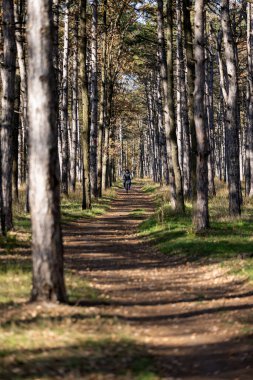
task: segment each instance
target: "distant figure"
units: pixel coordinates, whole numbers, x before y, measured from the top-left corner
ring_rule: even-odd
[[[123,177],[123,183],[124,187],[128,193],[128,190],[130,190],[131,186],[131,174],[129,170],[130,169],[126,169],[124,174]]]

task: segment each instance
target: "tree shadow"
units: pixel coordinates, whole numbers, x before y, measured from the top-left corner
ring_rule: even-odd
[[[158,379],[176,378],[201,380],[210,379],[233,379],[237,378],[241,380],[251,379],[253,374],[252,363],[253,348],[252,343],[253,335],[248,335],[238,339],[233,338],[228,340],[204,345],[197,342],[183,346],[173,344],[147,345],[124,339],[114,340],[110,339],[90,340],[83,340],[77,344],[59,346],[54,348],[0,350],[0,355],[2,362],[0,373],[1,380],[20,379],[46,379],[51,378],[74,379],[86,379],[90,375],[95,379],[124,379],[128,380],[141,379]]]

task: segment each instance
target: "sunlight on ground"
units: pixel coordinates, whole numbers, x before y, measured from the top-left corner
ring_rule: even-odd
[[[248,199],[245,203],[241,217],[236,219],[228,217],[228,208],[227,191],[224,184],[217,183],[217,196],[211,199],[209,204],[210,210],[210,221],[211,227],[206,233],[199,236],[195,234],[192,228],[192,207],[190,203],[186,202],[186,211],[185,215],[179,215],[172,210],[168,202],[169,196],[168,190],[164,187],[158,190],[153,186],[157,193],[159,198],[157,212],[150,218],[142,223],[139,228],[140,235],[151,241],[157,246],[159,250],[167,255],[173,256],[184,259],[188,261],[204,260],[217,261],[224,263],[228,261],[228,265],[238,274],[246,275],[249,279],[253,280],[253,254],[252,250],[253,238],[253,223],[252,214],[253,200]]]
[[[184,334],[177,330],[178,321],[172,322],[171,338],[162,335],[152,340],[149,335],[152,325],[138,334],[130,322],[117,317],[117,307],[110,313],[110,300],[74,270],[66,270],[66,281],[70,305],[27,304],[31,290],[30,221],[20,205],[15,207],[15,223],[17,230],[1,240],[0,261],[0,282],[1,286],[0,303],[0,357],[1,363],[0,376],[1,380],[41,379],[46,380],[64,379],[113,380],[158,380],[163,378],[157,360],[161,361],[163,357],[154,357],[154,352],[160,344],[169,349],[169,359],[176,362],[181,360],[177,352],[182,344],[186,350],[186,356],[192,354],[193,346],[202,350],[198,337],[189,329]],[[186,215],[177,215],[171,209],[168,203],[168,190],[146,181],[143,188],[145,194],[151,197],[157,207],[155,214],[140,224],[139,234],[152,243],[164,253],[176,259],[195,264],[216,263],[218,268],[229,265],[230,273],[253,279],[252,246],[252,238],[251,201],[247,201],[241,218],[234,221],[227,216],[227,207],[226,192],[221,185],[218,191],[218,197],[210,201],[211,229],[205,235],[195,236],[191,226],[191,205],[187,204]],[[244,312],[235,314],[234,319],[223,310],[222,306],[215,306],[214,316],[221,326],[211,325],[210,330],[219,345],[225,344],[217,334],[222,325],[223,332],[232,328],[234,338],[239,339],[253,334],[252,324]],[[62,200],[63,223],[82,218],[95,217],[107,211],[115,194],[114,189],[90,211],[82,211],[79,202],[80,192]],[[208,295],[190,286],[195,298],[187,301],[181,312],[182,314],[201,313],[212,309],[209,303]],[[133,208],[129,214],[130,218],[143,220],[147,212],[144,207]],[[153,295],[150,276],[142,291],[147,285]],[[206,272],[203,277],[207,282],[213,273]],[[136,282],[129,284],[135,287],[139,281],[136,277]],[[101,312],[101,305],[109,307]],[[217,278],[223,270],[217,269]],[[202,335],[203,345],[206,336]],[[187,340],[188,348],[184,345]]]

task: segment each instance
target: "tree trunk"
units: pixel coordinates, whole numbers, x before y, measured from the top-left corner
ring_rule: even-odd
[[[1,56],[2,65],[1,66],[2,92],[2,107],[1,130],[2,167],[2,183],[3,205],[3,214],[5,218],[5,224],[6,230],[11,230],[13,227],[12,202],[12,181],[13,159],[13,140],[14,120],[15,84],[16,62],[16,52],[15,29],[14,11],[13,0],[3,0],[2,5],[3,19],[2,24],[3,46],[3,50]]]
[[[90,161],[91,191],[93,196],[97,197],[98,193],[97,192],[97,149],[98,127],[98,91],[97,68],[97,47],[98,9],[98,0],[91,0],[92,13],[91,32],[91,115],[90,144]]]
[[[53,0],[53,13],[54,29],[53,38],[54,36],[53,45],[53,63],[55,74],[55,81],[56,85],[55,90],[55,94],[57,110],[56,109],[57,117],[57,138],[58,142],[57,147],[58,151],[57,153],[58,157],[57,168],[57,173],[59,180],[61,177],[60,156],[59,153],[60,140],[59,136],[60,128],[60,122],[59,105],[60,95],[59,97],[60,91],[59,85],[60,81],[60,77],[59,72],[60,74],[59,63],[59,0]]]
[[[106,61],[107,53],[106,55],[107,32],[107,0],[103,0],[103,25],[104,31],[103,29],[102,44],[102,51],[101,74],[101,80],[100,103],[100,114],[99,119],[98,142],[98,175],[97,173],[98,179],[98,196],[101,197],[102,195],[102,174],[103,160],[104,138],[106,111],[106,96],[107,98],[106,90],[107,86],[106,85],[106,75],[107,77],[106,68]]]
[[[229,211],[231,215],[236,216],[240,215],[241,211],[241,198],[240,177],[239,154],[239,133],[237,121],[237,101],[238,91],[237,76],[235,52],[234,41],[229,13],[229,0],[222,0],[221,5],[221,22],[223,34],[225,59],[226,60],[227,82],[227,93],[225,97],[226,109],[226,120],[227,154],[229,158],[227,163],[228,173],[229,201]]]
[[[206,127],[205,122],[206,121],[204,104],[205,86],[205,64],[204,41],[204,0],[195,0],[195,28],[194,47],[195,69],[196,78],[195,76],[194,107],[194,118],[196,130],[197,146],[197,166],[196,170],[197,188],[197,197],[194,209],[194,214],[193,221],[196,232],[201,232],[209,227],[208,198],[208,169],[207,164],[208,160]]]
[[[159,59],[161,83],[162,91],[163,103],[163,117],[164,121],[166,142],[167,154],[169,170],[169,178],[171,198],[171,207],[176,210],[177,206],[177,197],[174,174],[170,159],[171,157],[171,150],[169,116],[169,105],[168,100],[169,96],[168,89],[168,77],[167,62],[165,45],[164,28],[164,19],[163,4],[163,0],[158,0],[158,33],[159,55]]]
[[[26,193],[25,212],[30,212],[29,201],[29,184],[28,171],[29,173],[28,160],[29,152],[28,148],[29,128],[28,124],[27,103],[27,71],[25,55],[25,37],[22,31],[23,24],[25,19],[25,10],[23,6],[20,11],[17,3],[14,6],[15,13],[16,31],[16,40],[18,63],[19,67],[20,79],[20,91],[21,96],[20,98],[21,102],[20,113],[21,129],[23,132],[24,138],[23,145],[24,153],[23,151],[24,163],[24,178],[26,182]]]
[[[70,160],[70,170],[71,188],[74,193],[76,189],[77,165],[77,161],[78,139],[78,19],[76,14],[75,21],[74,39],[73,52],[73,68],[72,79],[73,77],[72,86],[72,128],[71,133],[72,137],[71,141]]]
[[[30,197],[33,244],[32,248],[33,264],[33,283],[31,301],[66,302],[66,294],[63,269],[63,250],[60,220],[60,201],[59,180],[57,176],[57,108],[55,94],[55,72],[53,68],[53,25],[52,0],[28,0],[28,14],[29,18],[28,33],[29,59],[28,82],[28,102],[30,133]]]
[[[247,3],[247,44],[248,66],[248,132],[247,137],[248,155],[247,159],[248,163],[248,175],[249,179],[248,192],[247,192],[250,197],[253,197],[253,63],[252,59],[253,49],[253,7],[251,3]]]
[[[190,136],[190,132],[188,112],[188,104],[186,76],[186,72],[184,52],[183,32],[182,17],[182,4],[181,0],[176,0],[177,14],[177,43],[178,65],[178,87],[177,91],[179,96],[180,107],[179,105],[180,112],[179,117],[181,120],[182,129],[181,134],[181,144],[182,142],[181,151],[182,161],[183,161],[181,165],[183,174],[183,185],[184,193],[186,197],[190,197],[191,193],[191,169],[190,171],[191,161],[190,155],[191,153]]]
[[[176,209],[179,211],[184,212],[184,201],[182,179],[180,167],[179,163],[178,150],[176,127],[175,103],[174,88],[174,81],[173,64],[174,66],[173,57],[173,5],[172,0],[167,0],[166,8],[167,8],[167,59],[168,81],[168,97],[169,119],[169,135],[171,150],[172,162],[175,179],[176,195]]]
[[[19,139],[20,121],[20,76],[16,74],[15,87],[16,87],[15,94],[16,92],[15,101],[15,109],[14,118],[13,139],[13,197],[14,201],[18,202],[19,200],[19,172],[18,168],[19,164]]]
[[[108,95],[106,111],[105,124],[104,129],[105,127],[104,147],[103,151],[102,166],[102,191],[104,191],[109,185],[109,179],[108,181],[109,175],[109,152],[110,130],[110,125],[112,114],[114,86],[114,83],[111,77],[109,81],[108,79],[108,88],[107,95]]]
[[[68,77],[69,45],[69,7],[68,0],[66,0],[63,7],[64,13],[64,37],[63,60],[62,85],[62,100],[61,119],[62,141],[62,193],[68,195],[69,187],[69,149],[68,126],[69,121],[68,118]]]
[[[194,113],[194,89],[195,67],[193,53],[193,43],[192,45],[193,38],[190,9],[191,7],[191,0],[183,0],[184,30],[185,45],[186,49],[187,71],[188,97],[188,110],[191,140],[190,168],[191,174],[191,186],[192,200],[196,199],[196,162],[197,158],[196,156],[197,150],[197,146]]]
[[[81,85],[82,116],[82,120],[80,124],[80,143],[82,148],[83,168],[83,190],[82,209],[91,209],[91,199],[90,176],[90,131],[89,108],[88,83],[87,69],[86,65],[87,49],[87,30],[86,32],[87,24],[87,0],[80,0],[80,39],[79,62],[79,73]]]

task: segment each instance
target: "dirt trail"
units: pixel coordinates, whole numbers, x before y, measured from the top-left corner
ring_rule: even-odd
[[[224,379],[253,380],[253,335],[252,324],[253,290],[240,279],[230,276],[217,264],[178,263],[174,260],[156,252],[136,235],[137,226],[143,217],[137,218],[133,212],[143,208],[149,215],[153,210],[152,196],[141,193],[141,188],[135,187],[128,195],[118,189],[117,198],[113,201],[109,212],[97,219],[77,222],[67,229],[65,236],[67,266],[77,270],[89,279],[90,283],[108,299],[108,304],[103,303],[96,305],[100,318],[114,318],[121,323],[128,326],[134,339],[145,346],[147,350],[154,358],[163,379],[185,379],[189,380]]]

